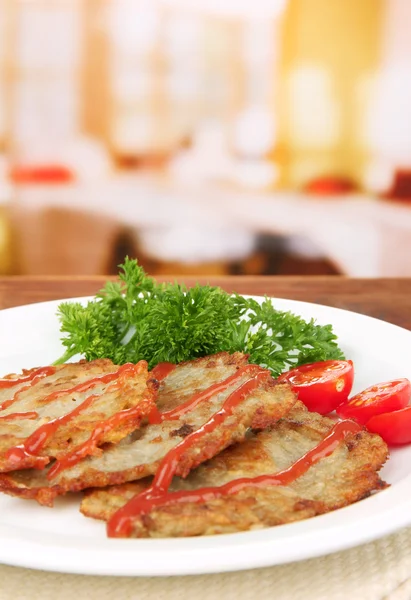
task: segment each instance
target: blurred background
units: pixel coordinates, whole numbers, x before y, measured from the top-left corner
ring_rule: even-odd
[[[401,0],[0,0],[0,274],[113,274],[126,254],[137,257],[150,274],[327,274],[366,277],[411,275],[411,1]]]

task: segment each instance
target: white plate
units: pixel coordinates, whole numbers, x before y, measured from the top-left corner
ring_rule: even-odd
[[[79,497],[58,500],[54,509],[39,506],[35,503],[6,496],[0,496],[0,563],[54,571],[100,575],[157,576],[220,572],[260,567],[300,560],[329,553],[370,541],[411,523],[411,446],[395,450],[383,471],[383,477],[392,484],[390,488],[344,509],[293,524],[251,532],[200,538],[152,540],[115,540],[106,538],[104,524],[84,517],[78,511]],[[346,356],[354,360],[356,370],[355,391],[374,383],[400,377],[411,377],[411,332],[369,317],[323,306],[275,298],[274,305],[280,309],[290,310],[306,318],[314,317],[320,324],[332,323]],[[51,363],[62,353],[56,309],[59,302],[49,302],[0,311],[0,374]]]

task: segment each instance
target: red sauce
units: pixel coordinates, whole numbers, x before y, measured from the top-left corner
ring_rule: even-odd
[[[141,407],[134,407],[134,408],[123,411],[115,415],[95,429],[89,439],[72,453],[68,454],[54,464],[49,471],[47,476],[49,480],[53,479],[64,470],[73,466],[92,452],[101,437],[122,421],[131,418],[135,414],[141,414]],[[247,365],[228,378],[224,381],[213,385],[205,391],[195,395],[179,408],[162,414],[161,415],[156,407],[152,408],[148,416],[150,424],[159,424],[166,418],[168,414],[181,411],[181,415],[194,408],[202,401],[215,394],[223,391],[246,373],[254,373],[261,372],[261,369],[255,365]]]
[[[8,450],[6,454],[6,458],[15,465],[16,469],[21,468],[18,464],[23,462],[27,459],[38,458],[33,468],[43,468],[49,461],[49,457],[39,457],[38,454],[44,447],[50,438],[57,430],[61,426],[65,424],[84,410],[89,407],[98,395],[91,395],[72,411],[60,417],[54,419],[42,425],[27,438],[23,443]]]
[[[12,413],[5,415],[0,416],[0,421],[3,420],[9,420],[30,419],[35,419],[39,417],[38,413],[33,411],[28,411],[30,412]]]
[[[29,374],[15,379],[0,379],[0,389],[9,388],[22,383],[31,382],[34,378],[44,377],[55,373],[57,367],[49,366],[48,367],[44,367],[37,369],[33,371]]]
[[[70,388],[66,388],[52,393],[42,399],[42,403],[44,404],[55,401],[60,397],[69,394],[78,392],[79,393],[86,391],[91,387],[100,383],[108,383],[121,375],[125,371],[135,369],[135,364],[127,363],[120,367],[117,371],[100,376],[97,376],[87,380],[82,383]],[[7,408],[18,399],[18,394],[34,384],[38,381],[36,374],[30,384],[31,385],[20,389],[13,398],[0,404],[0,410],[3,410]],[[45,372],[45,374],[40,373],[39,375],[43,377],[50,374],[54,373],[56,368],[54,367],[45,367],[44,370],[51,369],[53,370],[50,372]],[[42,369],[37,370],[42,372]]]
[[[163,421],[162,416],[160,412],[157,407],[158,406],[153,406],[153,407],[149,414],[148,415],[148,419],[149,423],[153,425],[155,424],[159,424]]]
[[[178,419],[185,414],[193,410],[202,402],[208,399],[214,395],[226,390],[228,386],[234,383],[246,373],[256,373],[262,370],[256,365],[247,365],[237,370],[233,375],[232,375],[221,382],[217,382],[206,389],[190,397],[187,401],[173,409],[160,413],[157,407],[153,408],[149,415],[149,424],[159,424],[165,420],[171,420]]]
[[[133,519],[148,513],[154,508],[171,504],[187,502],[198,503],[211,501],[229,495],[236,494],[247,488],[275,486],[287,486],[306,473],[311,466],[333,453],[341,441],[349,434],[355,434],[362,431],[362,427],[355,422],[346,420],[338,422],[334,425],[328,435],[315,447],[308,452],[287,469],[271,475],[264,475],[253,478],[240,478],[218,487],[201,488],[196,490],[168,493],[164,488],[155,486],[155,480],[149,489],[133,498],[113,515],[107,524],[107,532],[109,537],[124,537],[130,534]]]
[[[52,393],[46,396],[42,399],[42,405],[56,400],[60,397],[69,394],[78,392],[80,393],[86,391],[91,387],[100,383],[108,383],[113,380],[115,380],[124,370],[134,370],[135,364],[127,363],[114,372],[101,376],[97,376],[73,387],[60,390]],[[6,409],[18,399],[19,394],[27,389],[38,381],[37,379],[33,379],[30,385],[19,389],[15,396],[11,399],[0,404],[0,410]],[[52,368],[50,369],[55,369],[55,367],[45,367],[45,369]]]
[[[19,469],[19,463],[24,463],[25,459],[29,458],[31,459],[41,451],[47,442],[60,426],[64,425],[79,414],[88,407],[99,394],[94,394],[87,398],[72,411],[62,416],[52,420],[42,425],[21,444],[8,450],[5,456]],[[120,377],[120,375],[129,370],[136,370],[136,365],[128,363],[123,365],[115,372],[96,377],[71,388],[54,392],[45,398],[42,402],[49,402],[58,398],[63,395],[85,392],[91,387],[99,383],[108,383]],[[47,457],[38,457],[36,464],[40,469],[50,461]]]
[[[157,364],[152,370],[151,369],[150,375],[159,381],[161,381],[167,377],[171,372],[175,370],[176,366],[175,364],[166,362],[165,362]]]
[[[94,377],[74,386],[70,388],[67,388],[53,392],[47,396],[42,400],[42,404],[50,403],[65,395],[84,392],[97,385],[102,383],[103,384],[109,383],[119,378],[124,372],[136,370],[136,365],[129,363],[123,365],[116,371],[107,374]]]
[[[44,367],[38,369],[34,371],[29,375],[24,377],[12,380],[4,379],[0,380],[0,389],[7,389],[14,386],[18,384],[27,382],[29,385],[19,388],[12,398],[0,403],[0,411],[7,408],[17,400],[21,392],[26,390],[35,385],[38,381],[47,376],[54,374],[56,370],[56,367]],[[8,382],[12,382],[10,386]]]
[[[245,374],[249,373],[249,375],[261,372],[261,368],[256,365],[247,365],[237,370],[234,374],[230,376],[221,382],[217,382],[206,389],[190,397],[186,402],[171,410],[161,413],[162,420],[168,420],[177,419],[196,408],[200,403],[208,399],[214,395],[226,390],[228,386],[235,382]]]
[[[229,416],[234,408],[238,405],[255,389],[265,380],[271,376],[269,372],[253,365],[252,376],[227,397],[221,409],[217,412],[200,428],[188,436],[174,448],[170,450],[161,462],[151,486],[143,493],[135,497],[113,515],[108,524],[108,536],[113,537],[120,537],[127,536],[131,529],[132,519],[137,515],[145,514],[150,511],[156,498],[163,497],[166,493],[176,472],[181,459],[186,450],[194,446],[199,439],[211,432]],[[219,385],[222,391],[226,388],[236,379],[240,379],[249,365],[240,370]]]
[[[50,480],[54,478],[65,469],[72,467],[85,457],[91,454],[104,435],[119,425],[124,421],[127,421],[136,417],[144,417],[144,408],[140,405],[119,412],[113,415],[94,429],[89,439],[81,445],[76,448],[73,452],[67,454],[61,459],[55,462],[48,472],[47,477]]]

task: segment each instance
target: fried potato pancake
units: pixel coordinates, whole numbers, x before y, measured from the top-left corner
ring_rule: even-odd
[[[163,418],[161,422],[145,426],[129,435],[116,445],[107,445],[100,455],[86,457],[75,465],[62,471],[51,477],[47,468],[42,471],[31,469],[0,475],[0,490],[25,498],[32,498],[45,505],[52,505],[55,496],[71,491],[77,491],[91,487],[100,487],[134,480],[154,474],[164,458],[178,447],[179,456],[175,463],[175,474],[184,477],[195,467],[217,454],[231,444],[243,440],[249,428],[265,428],[284,416],[294,405],[296,398],[288,384],[279,384],[271,376],[269,372],[254,365],[247,365],[245,355],[223,353],[179,365],[160,383],[157,404]],[[226,409],[227,402],[242,393],[238,401]],[[241,392],[249,385],[250,379],[256,383],[248,393]]]
[[[289,523],[340,508],[369,496],[372,492],[387,487],[377,474],[388,455],[387,446],[380,437],[362,430],[355,434],[349,434],[339,442],[331,454],[322,458],[310,467],[306,473],[286,485],[247,486],[238,492],[200,500],[170,502],[174,492],[218,487],[242,478],[251,478],[278,473],[287,469],[324,439],[335,424],[333,420],[308,411],[299,401],[289,414],[269,429],[248,436],[246,440],[227,449],[190,473],[187,479],[174,478],[167,501],[155,507],[147,514],[133,518],[130,537],[183,537],[237,532]],[[81,511],[84,515],[99,519],[108,520],[131,499],[148,488],[152,480],[145,480],[88,492],[82,502]]]
[[[118,442],[139,427],[140,423],[155,407],[158,383],[150,378],[146,362],[142,361],[136,365],[129,364],[118,367],[108,360],[98,360],[90,362],[83,361],[56,367],[47,367],[24,373],[21,378],[16,377],[0,380],[0,390],[2,394],[2,403],[0,407],[0,471],[4,472],[30,468],[42,468],[52,460],[72,462],[84,456],[100,452],[99,448],[102,444]]]

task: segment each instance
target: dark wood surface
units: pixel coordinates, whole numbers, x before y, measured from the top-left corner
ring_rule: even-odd
[[[197,278],[191,277],[178,278],[189,286],[197,282],[218,285],[230,292],[235,291],[242,294],[263,295],[307,301],[351,310],[379,318],[411,330],[411,279],[351,279],[337,276],[311,277],[278,276],[270,277],[236,276],[232,277]],[[106,278],[100,277],[2,277],[0,281],[0,309],[37,302],[72,297],[92,295],[103,286]]]

